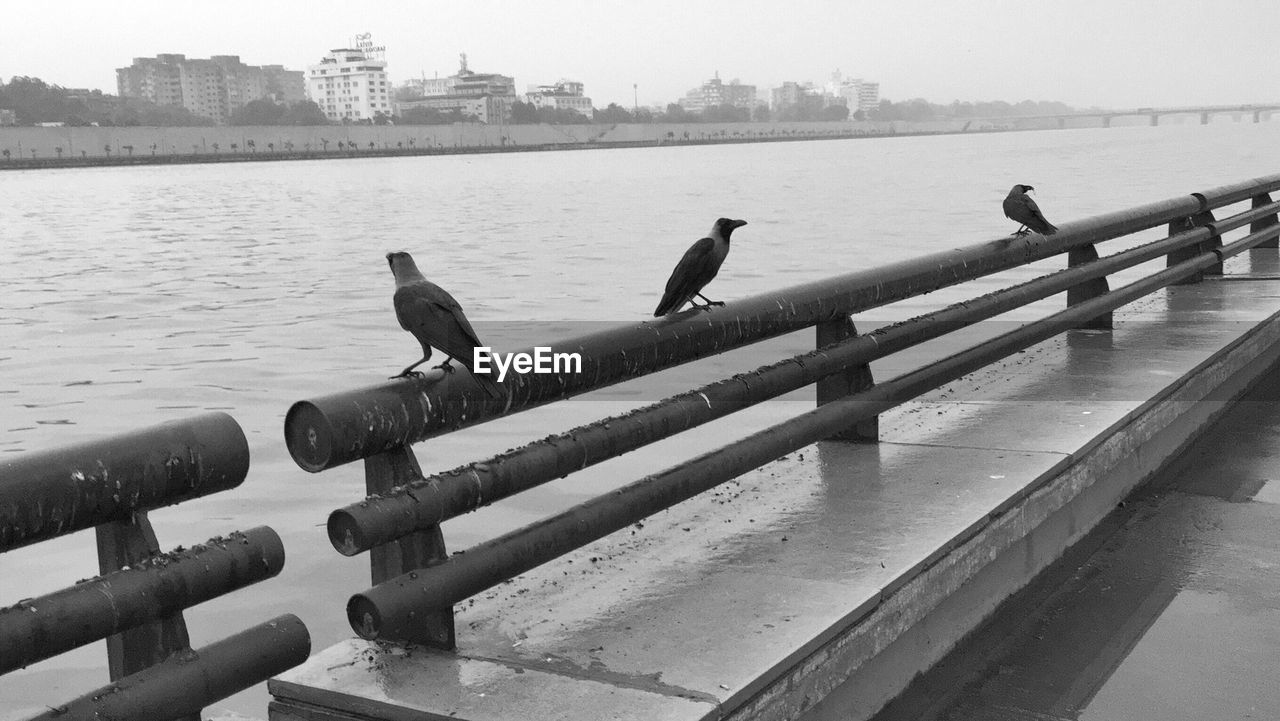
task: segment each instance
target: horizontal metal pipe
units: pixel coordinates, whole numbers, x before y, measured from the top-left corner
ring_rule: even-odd
[[[1216,253],[1224,260],[1256,247],[1262,243],[1280,236],[1280,225],[1275,225],[1251,233],[1235,241],[1226,244],[1216,249]]]
[[[124,518],[133,512],[153,509],[238,486],[246,478],[249,462],[248,446],[242,429],[230,415],[218,412],[183,419],[75,445],[5,457],[0,463],[0,552]]]
[[[871,361],[1066,290],[1089,279],[1104,276],[1209,239],[1211,230],[1201,227],[970,300],[838,343],[683,393],[629,413],[600,420],[499,455],[403,486],[392,493],[372,496],[332,512],[327,525],[331,543],[343,555],[354,555],[456,516],[769,399],[788,393],[846,368]]]
[[[1135,282],[1009,332],[923,368],[820,407],[667,470],[578,505],[566,511],[474,547],[438,565],[402,575],[353,596],[346,607],[353,630],[366,639],[401,637],[414,623],[418,612],[450,607],[457,602],[780,457],[982,367],[998,359],[1052,337],[1083,322],[1219,263],[1219,255],[1210,251]]]
[[[1185,196],[1062,225],[1055,235],[999,239],[730,302],[724,307],[625,326],[553,344],[553,351],[579,353],[583,360],[582,373],[520,374],[505,382],[506,399],[489,399],[477,391],[472,380],[448,373],[441,379],[405,379],[297,402],[287,412],[284,429],[287,448],[300,467],[316,472],[510,413],[517,412],[834,319],[1053,256],[1084,245],[1101,242],[1192,215],[1203,207],[1198,197]]]
[[[1224,233],[1250,224],[1267,216],[1276,214],[1280,209],[1280,201],[1276,201],[1269,204],[1250,209],[1220,220],[1211,221],[1205,224],[1216,230],[1218,234]]]
[[[150,721],[165,721],[199,713],[202,708],[302,663],[310,653],[310,636],[303,622],[292,614],[285,614],[197,650],[180,651],[161,663],[121,679],[61,706],[53,707],[32,721],[100,721],[106,719],[146,719]]]
[[[0,675],[171,614],[237,589],[277,575],[283,566],[285,554],[280,538],[273,529],[264,526],[212,539],[206,543],[161,555],[142,563],[0,610]]]
[[[1280,173],[1275,175],[1263,176],[1206,190],[1198,194],[1204,197],[1206,201],[1206,209],[1213,209],[1250,199],[1255,196],[1263,193],[1267,193],[1280,188]]]

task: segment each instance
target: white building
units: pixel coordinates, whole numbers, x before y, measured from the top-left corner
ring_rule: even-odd
[[[431,108],[445,112],[456,110],[467,116],[473,116],[483,123],[500,122],[510,117],[511,106],[517,98],[514,77],[491,73],[477,73],[468,69],[466,53],[461,53],[460,58],[460,70],[450,77],[415,80],[406,83],[406,87],[420,89],[422,97],[397,103],[397,114],[416,108]]]
[[[574,111],[588,118],[593,116],[593,105],[590,97],[586,97],[583,83],[566,79],[562,79],[552,85],[529,86],[526,96],[526,101],[538,108],[565,109]]]
[[[393,113],[393,91],[386,72],[386,61],[372,57],[361,49],[344,49],[331,50],[318,64],[309,66],[307,73],[307,92],[310,99],[318,104],[330,120],[341,122],[359,122],[371,120],[380,113],[390,117]]]
[[[831,80],[827,85],[827,91],[831,94],[844,99],[851,112],[858,110],[869,111],[879,107],[879,83],[867,81],[860,78],[844,78],[838,69],[832,75]]]
[[[689,90],[677,103],[686,110],[693,113],[703,113],[707,108],[725,105],[751,110],[757,105],[757,86],[741,84],[737,77],[726,84],[722,82],[717,70],[713,78],[703,83],[700,87]]]

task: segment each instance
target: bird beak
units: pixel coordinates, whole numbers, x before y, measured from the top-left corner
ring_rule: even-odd
[[[747,225],[749,223],[744,220],[733,220],[732,223],[732,228],[736,228]]]

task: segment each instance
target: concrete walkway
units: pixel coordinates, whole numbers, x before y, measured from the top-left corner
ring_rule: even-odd
[[[1220,421],[1162,473],[1024,591],[1011,599],[974,634],[876,717],[876,721],[959,721],[971,719],[1032,719],[1054,721],[1082,719],[1192,721],[1203,719],[1273,719],[1280,713],[1280,687],[1275,682],[1280,661],[1280,443],[1280,371],[1279,366]],[[847,718],[833,703],[809,721]]]
[[[1114,332],[1075,331],[1026,350],[883,416],[878,446],[827,442],[812,446],[470,600],[458,609],[458,653],[406,650],[355,640],[338,644],[271,682],[273,719],[629,719],[794,718],[830,694],[847,719],[867,718],[1075,540],[1172,455],[1280,354],[1280,277],[1275,250],[1261,250],[1228,265],[1231,278],[1172,288],[1117,311]]]

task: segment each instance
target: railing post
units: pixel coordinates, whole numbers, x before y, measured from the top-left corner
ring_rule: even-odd
[[[1214,248],[1222,246],[1221,238],[1215,232],[1209,239],[1174,251],[1167,256],[1167,267],[1171,267],[1209,251]],[[1170,222],[1168,230],[1170,236],[1200,227],[1209,226],[1216,220],[1211,210],[1204,210],[1192,216]],[[1181,285],[1198,283],[1203,280],[1205,275],[1222,275],[1223,271],[1222,264],[1218,263],[1214,266],[1198,272],[1174,284]]]
[[[115,681],[162,662],[175,652],[190,649],[189,638],[182,613],[178,612],[167,618],[140,626],[106,638],[110,679]],[[162,553],[145,510],[133,513],[128,520],[107,522],[96,527],[96,533],[100,573],[105,575],[142,562]],[[179,721],[200,721],[200,713],[183,717]]]
[[[1277,214],[1273,214],[1254,221],[1250,224],[1250,233],[1258,232],[1272,226],[1280,224],[1280,219]],[[1252,197],[1252,208],[1258,208],[1270,204],[1272,200],[1269,193],[1265,193]],[[1280,236],[1269,240],[1255,247],[1256,248],[1280,248]]]
[[[428,530],[415,532],[370,550],[372,584],[376,585],[401,575],[445,561],[448,557],[440,527],[437,525]],[[387,493],[394,488],[423,478],[422,472],[416,458],[407,446],[400,446],[365,459],[366,491],[371,496]],[[457,645],[452,607],[424,612],[418,626],[403,638],[394,639],[452,651]]]
[[[816,383],[817,405],[820,406],[873,387],[874,380],[868,363],[849,367],[845,371],[822,378]],[[816,343],[819,348],[859,335],[851,318],[844,317],[836,320],[826,321],[816,324]],[[878,417],[872,417],[834,435],[828,440],[842,440],[862,442],[878,442]]]
[[[1213,224],[1216,220],[1212,211],[1206,210],[1193,217],[1192,221],[1197,227],[1206,226],[1210,228],[1212,233],[1208,239],[1199,244],[1201,252],[1208,252],[1223,246],[1222,240]],[[1204,270],[1202,274],[1220,276],[1224,274],[1224,264],[1220,260],[1218,263]]]
[[[1109,284],[1105,275],[1081,283],[1068,289],[1067,294],[1067,303],[1068,307],[1074,306],[1109,292]],[[1068,250],[1068,267],[1074,267],[1098,260],[1099,256],[1094,245],[1090,244]],[[1113,329],[1112,311],[1108,311],[1084,323],[1079,327],[1084,329],[1105,330]]]

